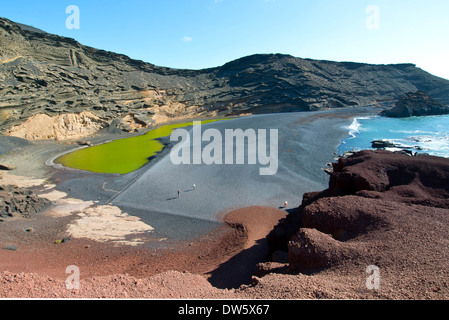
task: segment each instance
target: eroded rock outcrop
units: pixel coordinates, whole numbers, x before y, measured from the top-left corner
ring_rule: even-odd
[[[348,158],[339,160],[334,166],[334,173],[330,179],[328,193],[333,196],[356,195],[366,198],[372,198],[437,207],[449,209],[449,186],[447,182],[449,178],[449,159],[431,156],[408,157],[404,155],[399,155],[391,152],[379,150],[375,152],[369,151],[359,152]]]
[[[6,135],[17,137],[29,140],[58,140],[79,139],[96,133],[100,130],[108,126],[108,123],[95,115],[88,111],[84,111],[78,114],[63,114],[51,117],[45,114],[38,114],[29,118],[25,123],[13,127],[6,131]]]
[[[314,273],[333,268],[349,268],[375,265],[389,271],[403,268],[409,274],[418,274],[423,283],[432,282],[444,285],[444,277],[449,251],[447,244],[449,217],[449,159],[429,156],[411,157],[386,151],[367,151],[356,153],[333,164],[333,172],[330,177],[329,188],[323,191],[304,194],[302,205],[295,211],[289,214],[270,234],[268,239],[272,252],[281,250],[289,253],[288,272]]]
[[[45,208],[51,204],[50,200],[43,198],[38,196],[28,189],[15,187],[16,186],[0,186],[0,219],[16,217],[29,218],[41,211]]]
[[[301,228],[293,237],[290,241],[288,246],[289,260],[289,268],[290,272],[311,272],[334,266],[340,263],[340,261],[347,259],[354,259],[359,255],[358,251],[361,250],[354,245],[341,242],[333,238],[332,236],[317,229],[309,228]]]
[[[394,108],[387,110],[382,111],[380,115],[394,118],[407,117],[421,116],[442,115],[449,114],[449,107],[445,105],[434,99],[430,98],[426,92],[420,91],[415,92],[411,92],[407,93],[399,99]]]

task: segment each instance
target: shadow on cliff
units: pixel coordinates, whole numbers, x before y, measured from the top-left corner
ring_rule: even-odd
[[[266,261],[269,254],[267,239],[261,239],[256,242],[256,244],[249,248],[241,251],[230,259],[223,263],[216,269],[211,272],[208,280],[214,287],[222,289],[234,289],[238,288],[242,285],[246,285],[250,284],[257,264]]]
[[[254,245],[249,248],[240,251],[225,262],[219,265],[216,269],[209,273],[210,276],[208,280],[214,287],[222,289],[234,289],[238,288],[242,285],[247,285],[251,284],[253,276],[255,272],[257,264],[263,262],[270,260],[271,253],[267,237],[256,240]],[[284,210],[289,214],[297,209],[295,208]]]

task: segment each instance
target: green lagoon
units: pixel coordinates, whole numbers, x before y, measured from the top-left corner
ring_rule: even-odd
[[[103,144],[78,150],[64,155],[53,161],[66,167],[99,173],[122,174],[126,174],[134,171],[142,167],[147,164],[150,158],[163,150],[164,145],[156,139],[170,136],[173,130],[179,128],[192,126],[193,122],[165,125],[138,136],[116,140]],[[203,124],[214,122],[220,120],[208,120],[200,122]]]

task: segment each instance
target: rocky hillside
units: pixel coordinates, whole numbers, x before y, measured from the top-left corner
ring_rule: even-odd
[[[163,122],[174,118],[251,113],[281,112],[364,105],[381,101],[393,101],[407,92],[421,90],[445,104],[449,104],[449,81],[433,76],[411,64],[387,65],[372,65],[359,63],[320,61],[296,58],[288,55],[270,54],[248,56],[215,68],[199,70],[183,70],[160,67],[122,55],[85,46],[72,39],[50,34],[0,18],[0,129],[4,130],[20,124],[36,114],[45,114],[51,117],[59,114],[89,111],[107,122],[128,117],[127,121],[116,124],[126,130],[138,126],[144,127],[155,122]]]

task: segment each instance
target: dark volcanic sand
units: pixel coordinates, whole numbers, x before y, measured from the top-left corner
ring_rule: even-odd
[[[299,206],[302,193],[323,189],[327,184],[328,177],[322,170],[333,158],[341,139],[346,138],[353,117],[363,115],[379,113],[377,109],[366,107],[362,108],[283,114],[261,115],[230,120],[205,126],[220,129],[275,128],[279,129],[279,170],[275,176],[259,176],[259,165],[188,165],[176,166],[171,163],[169,156],[171,145],[144,167],[137,171],[123,176],[96,174],[66,170],[57,170],[52,179],[58,185],[58,189],[67,193],[76,198],[111,203],[155,228],[154,232],[158,237],[190,241],[198,236],[205,235],[221,225],[220,214],[248,206],[267,206],[279,209],[288,200],[289,209]],[[177,190],[181,190],[181,198],[177,198]],[[198,187],[193,190],[193,183]]]
[[[304,223],[296,226],[291,243],[283,243],[291,250],[288,262],[280,259],[256,265],[267,257],[269,247],[273,248],[272,238],[267,242],[264,238],[285,215],[285,211],[266,207],[251,207],[230,212],[223,218],[230,226],[215,228],[197,240],[173,242],[171,247],[157,250],[148,246],[133,247],[94,242],[84,239],[74,239],[62,244],[55,244],[54,240],[64,236],[64,226],[75,217],[52,219],[45,215],[31,220],[12,220],[1,226],[2,245],[17,245],[17,251],[0,250],[0,297],[153,298],[329,298],[448,299],[448,244],[445,175],[448,171],[446,162],[437,159],[430,167],[425,158],[412,159],[423,163],[415,167],[411,166],[407,157],[381,153],[376,157],[356,157],[341,162],[332,178],[329,191],[306,194],[302,209]],[[76,264],[81,270],[81,290],[67,290],[64,283],[67,276],[65,267]],[[379,290],[368,290],[366,286],[366,268],[370,264],[380,268],[381,284]],[[274,230],[281,239],[273,246],[282,251],[282,234],[277,226]],[[291,226],[297,221],[294,209],[285,221]],[[414,167],[402,176],[401,170]],[[24,230],[29,226],[33,227],[32,233]],[[272,256],[286,257],[278,252]],[[259,277],[250,278],[254,271]],[[395,179],[404,176],[405,180]]]

